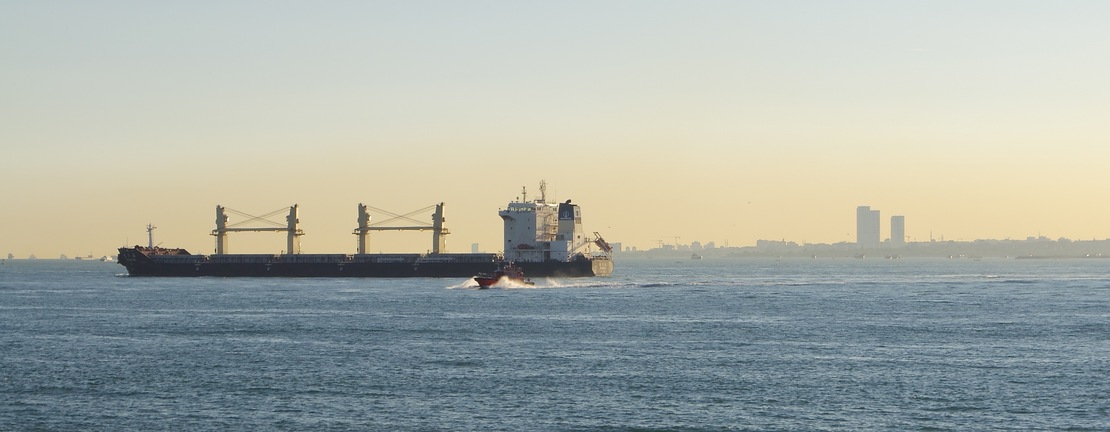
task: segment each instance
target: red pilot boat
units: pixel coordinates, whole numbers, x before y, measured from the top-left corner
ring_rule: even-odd
[[[486,273],[480,273],[472,278],[478,283],[480,289],[486,289],[504,279],[517,284],[528,285],[535,285],[532,281],[525,276],[522,269],[510,262],[495,270],[492,274]]]

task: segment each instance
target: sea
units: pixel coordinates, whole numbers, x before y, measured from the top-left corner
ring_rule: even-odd
[[[983,430],[1110,431],[1110,260],[930,259],[618,258],[612,277],[535,280],[535,284],[480,289],[469,279],[165,278],[128,277],[122,265],[95,261],[7,260],[0,264],[0,431],[263,430],[302,431],[970,431]]]

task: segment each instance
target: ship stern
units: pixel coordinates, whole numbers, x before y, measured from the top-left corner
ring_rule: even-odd
[[[608,257],[594,257],[591,262],[592,272],[594,276],[611,276],[614,269],[614,265],[612,259]]]

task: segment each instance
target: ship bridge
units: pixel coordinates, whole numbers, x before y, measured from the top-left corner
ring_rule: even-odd
[[[509,203],[506,209],[499,212],[504,224],[504,254],[506,260],[528,262],[560,261],[564,262],[592,254],[592,246],[597,245],[606,255],[612,250],[603,246],[608,244],[595,232],[596,239],[587,236],[582,226],[581,208],[570,200],[558,204],[546,202],[546,182],[540,182],[540,198],[533,201],[527,201],[527,190],[523,188],[521,200]]]

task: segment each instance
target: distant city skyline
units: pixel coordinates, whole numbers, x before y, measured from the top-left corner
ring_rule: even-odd
[[[905,215],[895,215],[890,217],[890,236],[882,240],[880,220],[881,210],[873,209],[869,206],[856,206],[856,242],[808,242],[784,238],[779,240],[759,239],[749,244],[729,244],[727,240],[719,244],[713,240],[706,241],[692,240],[686,243],[680,243],[681,236],[672,236],[673,244],[663,240],[657,240],[655,245],[645,247],[625,244],[619,241],[611,242],[615,250],[624,252],[657,250],[690,251],[696,252],[721,248],[744,248],[751,247],[762,248],[788,246],[825,245],[850,244],[858,248],[903,247],[909,243],[905,235]],[[115,256],[114,249],[103,253],[64,252],[50,255],[31,253],[23,257],[11,252],[7,253],[7,259],[35,258],[42,259],[50,259],[56,256],[62,259],[92,259]],[[959,242],[979,242],[1014,241],[1008,238],[988,238],[960,239]],[[1054,240],[1038,233],[1016,239],[1025,241]],[[1059,236],[1058,241],[1102,241],[1108,238],[1074,239]],[[490,251],[490,248],[482,248],[480,243],[470,243],[469,252]],[[935,243],[938,239],[930,237],[924,243]],[[490,242],[495,248],[500,245],[496,242]],[[943,236],[939,236],[939,241],[945,241]],[[271,243],[278,239],[271,239]]]
[[[890,237],[882,238],[880,220],[881,210],[865,206],[856,206],[856,223],[855,242],[816,242],[798,241],[784,238],[780,240],[759,239],[749,244],[738,244],[730,245],[726,240],[719,246],[716,241],[711,240],[704,243],[700,240],[692,240],[687,243],[680,243],[681,236],[672,236],[673,243],[669,243],[664,240],[656,240],[657,245],[646,247],[626,245],[618,240],[611,243],[615,250],[624,252],[658,250],[689,251],[697,252],[719,248],[743,248],[752,247],[761,248],[790,246],[851,244],[858,248],[902,247],[908,244],[905,232],[905,215],[895,215],[890,217]],[[56,255],[61,259],[91,259],[114,256],[114,249],[104,253],[63,252]],[[989,238],[962,239],[958,241],[1010,241],[1014,239],[1008,238]],[[489,248],[482,248],[480,243],[470,243],[469,252],[489,251]],[[1023,241],[1050,240],[1039,233],[1035,236],[1031,235],[1025,237]],[[1059,241],[1082,240],[1101,241],[1105,238],[1079,239],[1070,239],[1066,237],[1059,237]],[[51,259],[54,255],[38,255],[31,253],[25,258],[40,258]],[[18,259],[23,258],[9,251],[6,259]],[[261,219],[257,219],[255,224],[267,224]],[[928,242],[937,242],[930,234]],[[250,215],[243,214],[242,216],[250,220]],[[495,248],[500,244],[491,241]],[[232,253],[244,253],[237,250]],[[943,235],[939,240],[944,241]]]

